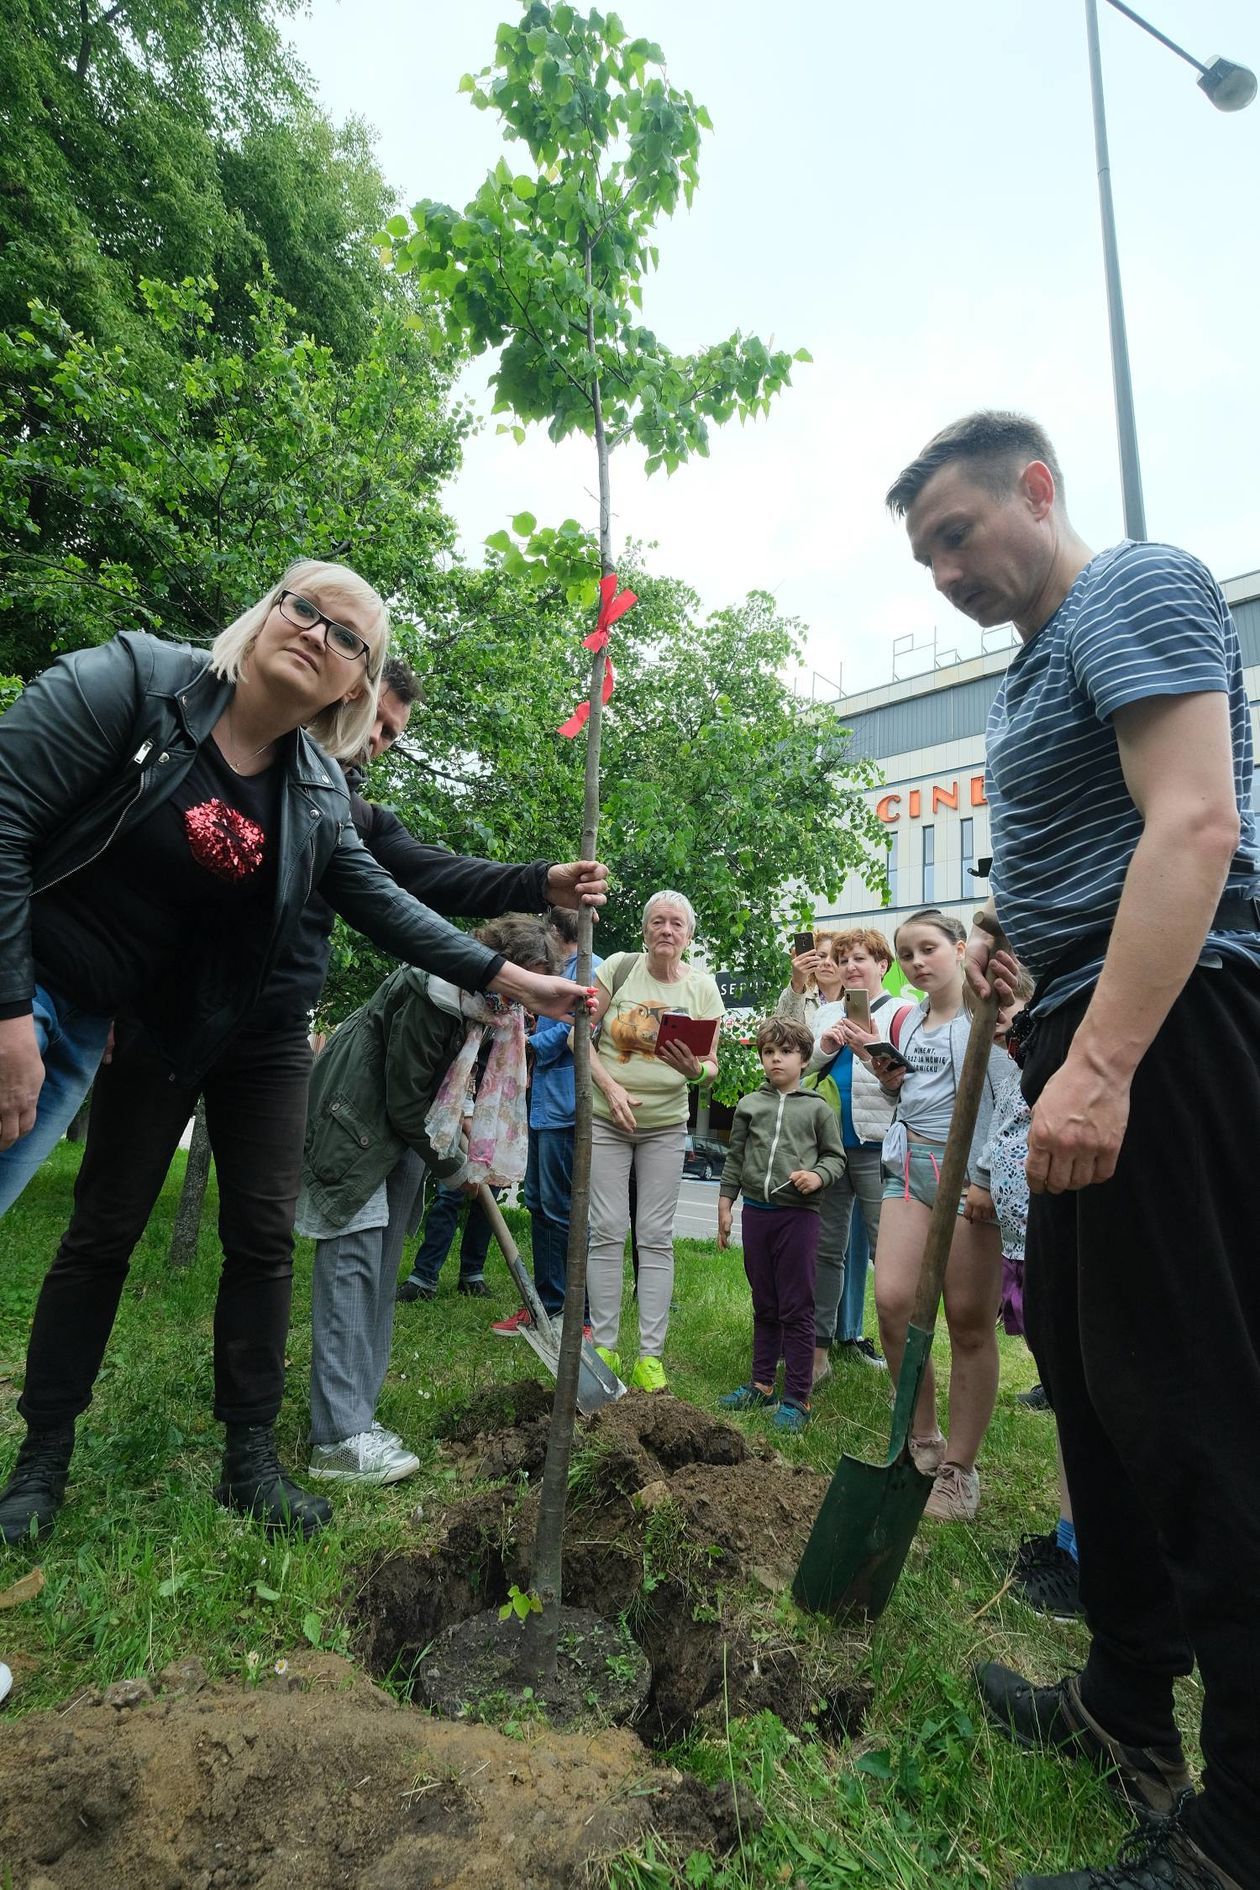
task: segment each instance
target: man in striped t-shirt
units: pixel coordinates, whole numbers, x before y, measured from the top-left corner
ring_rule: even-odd
[[[1022,1742],[1086,1752],[1114,1774],[1137,1810],[1169,1814],[1144,1855],[1112,1869],[1020,1878],[1024,1890],[1229,1890],[1260,1884],[1260,1219],[1251,1186],[1260,1145],[1260,870],[1250,801],[1254,758],[1237,634],[1217,585],[1196,559],[1169,546],[1127,543],[1095,555],[1070,526],[1055,452],[1039,426],[1017,414],[977,413],[942,431],[894,483],[887,498],[940,592],[983,627],[1012,621],[1022,641],[989,716],[986,788],[992,815],[994,896],[968,941],[969,975],[984,990],[994,916],[1040,981],[1022,1083],[1032,1106],[1025,1306],[1028,1336],[1057,1416],[1080,1547],[1080,1591],[1093,1639],[1084,1673],[1042,1688],[993,1663],[978,1675],[988,1711]],[[1173,1680],[1197,1660],[1203,1683],[1204,1789],[1191,1797],[1173,1710]],[[1001,988],[1013,969],[1002,955],[991,966]]]

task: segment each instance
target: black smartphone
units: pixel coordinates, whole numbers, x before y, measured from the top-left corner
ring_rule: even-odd
[[[798,957],[815,949],[815,935],[811,932],[798,932],[794,935],[793,948],[794,955]]]
[[[880,1041],[866,1045],[866,1054],[873,1059],[882,1059],[894,1068],[909,1070],[911,1066],[906,1058],[889,1042]]]

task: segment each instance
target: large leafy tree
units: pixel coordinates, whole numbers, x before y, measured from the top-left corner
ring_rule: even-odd
[[[298,329],[294,312],[269,288],[253,289],[242,340],[222,336],[200,284],[144,283],[146,318],[171,353],[172,370],[157,387],[126,349],[89,340],[39,303],[23,326],[0,338],[0,426],[12,445],[0,463],[0,671],[30,675],[59,651],[97,642],[128,626],[203,643],[261,594],[296,556],[342,557],[405,607],[420,608],[454,535],[437,492],[457,462],[462,422],[450,411],[445,343],[419,318],[383,308],[359,357],[348,365]]]
[[[216,277],[218,313],[225,332],[242,334],[251,316],[246,289],[268,264],[280,291],[299,311],[301,324],[347,359],[365,347],[383,288],[366,239],[388,211],[389,194],[360,126],[337,133],[309,101],[308,86],[278,29],[294,0],[12,0],[5,10],[5,81],[0,106],[0,329],[22,321],[31,297],[58,309],[72,327],[106,343],[123,342],[138,356],[154,348],[138,286],[142,278]]]

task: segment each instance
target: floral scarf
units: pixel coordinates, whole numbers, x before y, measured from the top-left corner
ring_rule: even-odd
[[[492,1036],[487,1064],[476,1087],[465,1172],[460,1179],[507,1187],[524,1179],[528,1149],[524,1012],[520,1004],[489,994],[459,992],[459,1006],[468,1024],[464,1043],[442,1081],[425,1121],[425,1132],[440,1158],[459,1153],[467,1090],[475,1077],[479,1050],[487,1030]]]

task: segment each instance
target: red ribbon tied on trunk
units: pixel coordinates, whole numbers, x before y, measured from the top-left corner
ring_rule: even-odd
[[[600,582],[600,606],[595,630],[583,639],[583,647],[596,654],[609,644],[611,627],[637,603],[637,595],[628,589],[618,593],[616,572],[605,575]],[[583,701],[557,731],[568,739],[575,737],[588,722],[590,710],[589,701]],[[614,692],[616,677],[611,657],[606,660],[601,694],[602,702],[606,705]]]

